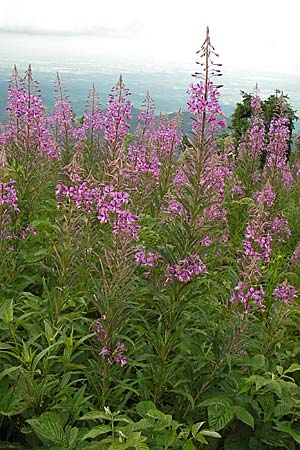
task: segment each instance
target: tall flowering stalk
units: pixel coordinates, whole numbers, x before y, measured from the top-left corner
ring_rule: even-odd
[[[138,117],[138,125],[130,144],[124,156],[123,166],[121,169],[124,186],[131,191],[136,191],[136,201],[138,204],[137,208],[142,208],[146,207],[148,203],[146,200],[152,193],[159,183],[161,168],[161,163],[157,154],[153,139],[153,135],[155,131],[154,103],[148,91],[146,96],[142,103],[142,109]],[[142,198],[142,202],[138,201]]]
[[[245,312],[249,312],[252,304],[257,304],[261,310],[265,308],[264,301],[263,274],[262,267],[270,264],[272,250],[276,242],[284,242],[290,235],[290,230],[286,219],[282,217],[272,217],[272,211],[275,202],[276,196],[275,192],[268,181],[261,191],[257,192],[255,199],[256,205],[250,211],[250,219],[246,227],[246,232],[242,243],[244,248],[238,251],[238,260],[239,270],[241,278],[234,290],[230,300],[234,303],[243,303]]]
[[[89,92],[86,104],[86,109],[84,115],[84,125],[89,135],[89,143],[90,147],[96,146],[98,152],[100,148],[100,133],[103,127],[104,115],[100,107],[100,103],[99,96],[97,92],[94,84]]]
[[[220,252],[228,238],[226,209],[224,205],[226,180],[232,173],[229,159],[226,151],[222,154],[217,151],[216,142],[217,136],[224,123],[221,115],[221,109],[217,96],[218,87],[211,82],[212,77],[221,75],[220,70],[212,61],[212,56],[216,54],[211,44],[208,28],[206,38],[201,48],[203,72],[194,74],[202,79],[200,83],[191,85],[188,107],[196,116],[193,127],[198,139],[192,142],[193,146],[187,146],[180,152],[172,169],[172,184],[168,183],[164,191],[161,213],[162,218],[168,226],[170,236],[169,240],[176,249],[177,256],[169,262],[169,267],[177,267],[180,261],[188,261],[193,255],[201,258],[212,252],[212,248],[218,244]],[[223,230],[224,235],[220,236],[219,230]],[[201,260],[206,266],[206,260]],[[209,273],[209,263],[206,269]],[[162,167],[167,166],[164,161]]]
[[[132,117],[131,112],[132,107],[131,102],[128,97],[130,94],[123,81],[122,75],[121,74],[116,85],[112,88],[112,92],[109,96],[109,102],[108,100],[107,110],[104,115],[104,119],[103,123],[105,131],[104,134],[104,138],[109,146],[111,161],[115,160],[124,149],[125,142],[124,141],[127,134],[130,128],[129,121]]]
[[[266,139],[266,132],[263,117],[262,103],[258,93],[258,88],[256,91],[251,97],[251,109],[252,107],[251,124],[250,129],[244,137],[244,139],[239,145],[237,151],[238,156],[237,157],[236,172],[240,183],[247,188],[247,192],[251,192],[253,186],[257,185],[257,182],[261,180],[261,172],[262,158],[266,151],[267,140]]]
[[[43,156],[55,159],[61,159],[60,151],[51,132],[48,127],[47,119],[42,101],[38,95],[39,91],[37,88],[38,82],[33,79],[31,67],[30,64],[23,79],[19,78],[18,74],[15,67],[14,68],[12,79],[8,93],[8,103],[7,107],[8,121],[6,128],[6,142],[9,149],[8,153],[8,157],[13,159],[16,156],[22,159],[28,170],[33,160]]]
[[[196,139],[194,143],[197,147],[201,155],[208,151],[210,146],[214,147],[214,141],[215,137],[226,124],[224,119],[219,101],[219,91],[220,85],[214,85],[211,78],[221,76],[221,72],[219,68],[222,64],[213,62],[213,57],[219,57],[210,41],[209,28],[207,27],[206,37],[200,49],[197,53],[200,55],[201,61],[197,63],[201,66],[201,71],[194,74],[193,76],[201,80],[196,83],[192,83],[189,87],[188,92],[190,96],[187,106],[188,111],[195,115],[195,119],[193,119],[193,129],[196,135]]]
[[[64,88],[62,81],[58,72],[56,74],[55,85],[56,101],[54,107],[53,113],[48,119],[49,125],[53,128],[56,138],[57,142],[62,146],[66,154],[69,155],[71,149],[73,124],[72,122],[73,116],[72,107]]]
[[[34,80],[30,64],[24,77],[20,78],[15,66],[11,78],[8,94],[7,115],[7,122],[4,127],[4,132],[1,137],[1,142],[7,159],[8,167],[15,170],[14,176],[18,190],[18,195],[21,212],[20,216],[21,226],[25,227],[31,219],[30,215],[34,210],[34,206],[39,202],[41,195],[41,190],[46,186],[46,182],[50,180],[51,172],[48,167],[56,166],[61,157],[60,149],[56,142],[55,137],[50,129],[44,106],[40,97],[38,86],[38,82]]]
[[[269,139],[269,142],[266,148],[267,154],[264,170],[264,176],[269,179],[273,186],[281,182],[286,189],[291,189],[293,181],[292,173],[291,172],[288,161],[289,144],[290,134],[289,125],[289,119],[286,117],[285,112],[286,106],[284,97],[282,95],[278,100],[278,116],[273,118],[271,122],[268,135]]]
[[[155,108],[153,100],[148,90],[146,96],[142,103],[142,109],[138,116],[138,125],[137,129],[135,133],[135,137],[138,143],[142,144],[146,144],[151,142],[152,133],[155,122]]]
[[[121,191],[110,185],[97,181],[91,177],[84,178],[81,168],[77,166],[77,177],[74,176],[76,170],[75,163],[67,169],[71,174],[73,183],[60,181],[56,188],[56,195],[58,206],[65,224],[64,228],[76,227],[76,239],[70,240],[77,263],[80,261],[84,263],[83,274],[83,281],[90,286],[89,300],[93,303],[99,317],[94,325],[93,330],[96,334],[97,343],[94,348],[97,353],[95,365],[92,369],[96,371],[101,389],[101,404],[105,405],[109,390],[111,373],[118,367],[126,365],[126,347],[120,339],[128,314],[132,293],[132,289],[135,282],[134,272],[135,268],[135,243],[139,236],[139,228],[138,217],[130,211],[131,200],[127,192]]]

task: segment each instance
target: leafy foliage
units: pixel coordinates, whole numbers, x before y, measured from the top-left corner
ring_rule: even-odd
[[[80,122],[75,117],[58,75],[56,82],[57,101],[53,113],[45,113],[30,66],[22,79],[14,68],[9,93],[7,123],[0,137],[0,250],[0,449],[34,450],[123,450],[201,449],[205,446],[210,450],[299,449],[300,392],[299,307],[300,268],[299,199],[300,155],[286,156],[290,134],[285,110],[262,123],[260,98],[250,99],[250,127],[239,124],[239,132],[247,131],[238,153],[230,139],[221,139],[219,133],[225,125],[218,99],[220,86],[212,81],[222,73],[208,30],[200,52],[200,72],[195,74],[200,80],[190,86],[189,110],[194,116],[191,134],[183,140],[179,118],[155,117],[153,100],[147,92],[136,132],[130,134],[131,105],[128,91],[121,76],[112,90],[106,111],[102,111],[94,86],[89,94],[87,111]],[[266,112],[275,107],[270,98],[268,103],[263,103]],[[264,167],[260,164],[263,152],[266,156]]]

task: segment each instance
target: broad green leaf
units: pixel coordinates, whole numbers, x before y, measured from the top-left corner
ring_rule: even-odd
[[[108,450],[121,450],[132,449],[132,445],[127,443],[113,442],[108,448]]]
[[[275,430],[283,432],[289,434],[294,440],[296,442],[300,444],[300,433],[299,429],[297,430],[291,427],[291,424],[288,422],[279,422],[273,427]]]
[[[233,402],[230,398],[223,396],[215,396],[217,397],[212,397],[202,401],[198,406],[205,407],[213,405],[221,405],[225,407],[229,408],[232,406]]]
[[[90,438],[93,439],[100,435],[105,434],[111,432],[111,425],[100,425],[95,427],[94,427],[87,433],[83,436],[82,441]]]
[[[152,418],[154,418],[160,420],[165,420],[170,418],[172,416],[166,415],[160,411],[156,409],[151,409],[149,410],[148,410],[146,415]]]
[[[293,363],[288,369],[284,371],[284,374],[291,373],[296,371],[300,371],[300,365],[295,363]]]
[[[283,373],[283,367],[281,366],[276,366],[276,369],[279,375],[281,376]]]
[[[142,417],[145,417],[150,409],[152,410],[156,409],[155,405],[153,402],[149,401],[141,401],[143,402],[139,402],[136,406],[136,410],[138,414]]]
[[[237,419],[238,419],[247,425],[254,429],[254,419],[252,415],[244,408],[239,406],[234,406],[232,409]]]
[[[182,444],[182,449],[185,450],[196,450],[196,448],[193,443],[191,439],[190,439],[186,441]]]
[[[154,434],[156,435],[155,436],[155,442],[159,445],[164,449],[170,448],[172,445],[176,437],[176,431],[174,430],[165,430]]]
[[[198,433],[200,429],[203,425],[205,422],[203,421],[198,423],[197,423],[193,425],[191,431],[193,436],[194,436]]]
[[[217,405],[212,405],[208,407],[208,415],[209,427],[213,429],[218,431],[224,428],[232,419],[234,415],[234,413],[231,407],[227,407],[223,405],[215,404]]]
[[[197,441],[202,443],[204,444],[208,444],[208,443],[206,439],[201,432],[197,434],[194,437]]]
[[[128,425],[128,429],[132,431],[139,431],[150,429],[155,425],[156,421],[155,419],[151,418],[144,418],[136,422],[131,423]]]
[[[73,448],[77,438],[79,431],[80,430],[76,427],[72,427],[72,428],[67,427],[66,432],[66,439],[70,448]]]
[[[44,440],[52,442],[56,444],[60,444],[63,443],[65,434],[62,426],[59,413],[54,412],[48,412],[39,417],[27,420],[27,421],[31,426],[38,437]]]

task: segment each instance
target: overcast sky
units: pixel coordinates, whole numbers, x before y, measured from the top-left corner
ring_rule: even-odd
[[[5,56],[15,63],[22,57],[33,63],[39,59],[71,62],[79,58],[83,61],[97,60],[99,64],[120,66],[128,64],[135,64],[146,69],[162,66],[171,68],[175,66],[185,68],[192,67],[197,58],[195,54],[204,40],[206,25],[210,26],[212,42],[219,53],[225,71],[245,70],[249,72],[271,72],[300,73],[300,47],[299,42],[300,0],[219,0],[40,0],[1,0],[0,29],[0,56]]]

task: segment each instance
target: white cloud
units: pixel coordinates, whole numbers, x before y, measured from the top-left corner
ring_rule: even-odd
[[[160,63],[176,65],[192,65],[196,58],[195,51],[200,47],[204,37],[206,25],[210,25],[212,41],[220,55],[225,71],[240,69],[255,71],[300,71],[300,63],[297,59],[298,55],[298,25],[300,6],[297,0],[285,0],[284,4],[270,0],[254,0],[248,1],[234,0],[207,2],[199,0],[154,0],[150,1],[136,0],[51,0],[51,2],[38,0],[2,0],[1,5],[0,28],[4,37],[0,49],[9,49],[12,55],[22,52],[46,54],[72,55],[86,59],[90,58],[109,57],[111,62],[116,62],[123,58],[129,61],[150,64]]]

